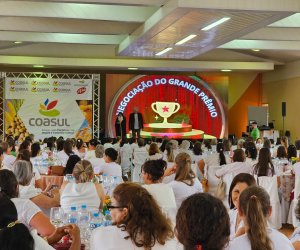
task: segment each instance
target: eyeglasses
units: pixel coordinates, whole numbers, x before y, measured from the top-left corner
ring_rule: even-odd
[[[126,206],[117,206],[111,205],[107,205],[107,209],[109,210],[117,208],[126,208]]]

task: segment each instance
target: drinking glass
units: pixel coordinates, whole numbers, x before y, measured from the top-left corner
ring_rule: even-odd
[[[52,207],[50,211],[50,218],[51,222],[56,228],[62,226],[63,224],[64,216],[64,212],[62,208],[60,207]]]

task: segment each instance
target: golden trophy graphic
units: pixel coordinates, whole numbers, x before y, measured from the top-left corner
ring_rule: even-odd
[[[177,112],[180,108],[180,104],[179,103],[171,102],[155,102],[151,104],[151,106],[152,110],[159,114],[164,119],[162,124],[166,125],[170,123],[167,122],[167,118],[168,118],[173,114]]]

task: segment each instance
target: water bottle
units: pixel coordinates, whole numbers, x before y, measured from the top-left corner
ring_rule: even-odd
[[[89,222],[90,218],[90,214],[88,210],[87,209],[86,203],[85,205],[84,203],[81,207],[81,208],[78,213],[78,223],[79,227],[85,228],[88,227]]]
[[[89,240],[90,233],[89,226],[90,218],[90,214],[88,210],[87,211],[87,207],[84,203],[81,207],[81,208],[78,213],[78,225],[80,229],[81,238],[83,241],[88,240]]]
[[[93,230],[97,228],[102,226],[103,224],[103,220],[102,215],[101,215],[97,212],[92,214],[94,215],[93,216],[89,224],[91,230]]]
[[[107,210],[105,212],[104,220],[105,218],[104,225],[104,226],[108,226],[112,225],[112,218],[110,214],[110,212],[111,211]]]
[[[68,223],[73,224],[78,224],[78,214],[77,210],[75,206],[72,206],[71,209],[70,213],[68,215]]]

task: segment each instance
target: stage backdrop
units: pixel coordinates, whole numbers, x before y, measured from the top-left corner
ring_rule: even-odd
[[[41,139],[53,136],[57,137],[62,136],[65,138],[80,138],[88,142],[92,137],[92,90],[92,79],[71,79],[25,78],[5,78],[5,99],[4,103],[5,117],[5,132],[10,135],[24,137],[30,134],[34,134],[36,139]]]
[[[110,106],[108,118],[109,120],[109,135],[115,135],[114,126],[117,114],[121,111],[127,119],[127,132],[128,130],[128,119],[130,114],[135,106],[139,107],[139,111],[143,114],[145,124],[157,124],[165,122],[164,117],[164,111],[168,111],[167,122],[174,124],[187,124],[191,125],[194,131],[202,130],[208,139],[211,136],[219,138],[223,138],[227,130],[227,92],[225,100],[219,96],[225,97],[224,93],[219,93],[208,84],[198,77],[194,76],[162,75],[140,75],[135,77],[126,83],[124,83],[115,96]],[[225,77],[226,87],[229,81]]]

